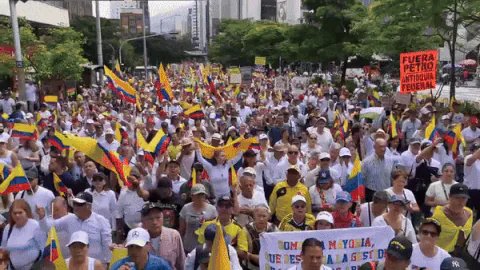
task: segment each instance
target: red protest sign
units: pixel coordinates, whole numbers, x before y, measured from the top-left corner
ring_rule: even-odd
[[[438,58],[438,51],[434,50],[424,51],[404,53],[400,53],[400,92],[404,93],[420,91],[420,90],[431,89],[435,88],[436,84],[436,78]]]

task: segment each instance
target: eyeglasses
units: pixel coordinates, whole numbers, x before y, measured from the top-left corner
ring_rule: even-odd
[[[437,237],[438,235],[438,233],[436,232],[434,232],[426,230],[421,230],[421,234],[425,236],[430,235],[432,237]]]
[[[296,155],[300,153],[296,151],[289,151],[288,154],[292,155]]]

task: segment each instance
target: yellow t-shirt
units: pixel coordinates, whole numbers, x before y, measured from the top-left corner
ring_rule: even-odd
[[[242,251],[248,252],[248,244],[247,235],[245,230],[243,230],[242,226],[232,220],[229,224],[223,227],[226,234],[230,236],[231,241],[231,245]],[[198,236],[198,242],[201,244],[205,243],[204,232],[207,226],[211,224],[215,224],[219,219],[214,219],[216,220],[212,220],[204,222],[200,228],[195,231]]]
[[[177,159],[180,152],[181,152],[182,146],[180,144],[176,146],[175,146],[172,144],[170,144],[167,149],[170,160],[175,160]]]
[[[288,214],[281,222],[279,226],[279,230],[282,231],[297,231],[314,230],[315,228],[315,224],[316,220],[314,216],[312,214],[306,213],[304,223],[299,226],[293,222],[293,212],[292,214]]]
[[[440,247],[444,249],[448,252],[452,252],[454,250],[460,231],[464,231],[464,237],[468,238],[472,230],[473,218],[472,210],[467,207],[463,208],[471,214],[464,226],[456,226],[445,214],[443,210],[445,206],[437,206],[434,210],[432,217],[440,223],[441,227],[441,232],[438,239],[437,244]]]
[[[272,212],[272,216],[274,213],[276,217],[281,222],[288,214],[292,213],[291,204],[292,198],[296,195],[301,195],[305,197],[307,202],[307,212],[311,214],[311,200],[309,192],[307,187],[303,184],[299,182],[293,187],[289,186],[285,180],[276,184],[270,196],[269,202],[269,206]]]

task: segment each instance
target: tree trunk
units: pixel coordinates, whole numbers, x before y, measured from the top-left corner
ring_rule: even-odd
[[[342,68],[342,73],[341,78],[340,87],[344,85],[345,85],[346,71],[347,69],[348,57],[345,57],[344,62]]]
[[[455,63],[456,59],[455,59],[457,32],[458,28],[457,15],[457,4],[458,6],[457,0],[455,0],[454,3],[453,15],[453,19],[452,24],[453,22],[452,39],[450,49],[451,68],[450,75],[450,100],[455,97],[456,78],[455,73]]]

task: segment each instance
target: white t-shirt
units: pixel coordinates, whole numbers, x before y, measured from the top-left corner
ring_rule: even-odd
[[[28,192],[26,191],[22,191],[16,194],[15,199],[19,199],[23,198],[29,205],[32,211],[32,215],[35,220],[39,219],[38,215],[35,210],[37,206],[41,207],[45,207],[46,213],[50,213],[51,209],[51,204],[55,197],[52,191],[40,186],[38,186],[38,188],[36,192],[32,194],[28,194]]]
[[[402,215],[402,231],[397,236],[403,235],[409,239],[412,243],[417,243],[417,240],[414,228],[411,222],[411,220]],[[376,217],[372,223],[372,227],[379,226],[389,226],[382,215],[381,215],[377,217]]]
[[[412,270],[414,270],[419,269],[424,267],[428,269],[440,269],[440,266],[442,262],[445,258],[451,257],[448,253],[448,252],[441,248],[437,246],[436,249],[436,253],[434,257],[428,257],[424,255],[420,249],[419,244],[420,243],[415,243],[417,244],[413,244],[413,250],[411,258],[411,262],[410,266]]]
[[[393,188],[394,187],[390,187],[385,190],[391,196],[395,195],[400,196],[404,198],[410,202],[415,204],[417,203],[414,195],[413,192],[408,189],[404,188],[402,193],[394,193]]]
[[[264,194],[258,190],[254,189],[252,198],[248,198],[244,197],[240,192],[237,197],[238,201],[239,207],[246,207],[253,208],[258,205],[262,204],[268,206],[268,204]],[[250,222],[251,221],[248,215],[243,214],[239,214],[236,220],[240,225],[244,226]]]
[[[443,186],[441,181],[435,181],[437,182],[432,182],[429,186],[426,192],[426,196],[435,198],[436,200],[437,201],[443,204],[446,204],[448,199],[448,194],[450,193],[450,189],[452,185],[457,183],[458,182],[454,181],[450,184],[443,184]]]
[[[361,212],[359,217],[364,227],[368,227],[372,226],[375,217],[373,213],[373,208],[372,206],[373,202],[367,202],[360,205],[360,210]]]
[[[467,159],[471,157],[473,155],[469,155],[465,157],[464,178],[464,184],[470,189],[480,189],[480,180],[479,182],[480,174],[480,160],[476,160],[472,165],[473,166],[467,166]]]
[[[335,205],[336,195],[338,192],[342,191],[342,189],[338,184],[334,183],[334,184],[330,189],[322,191],[324,192],[325,196],[324,202],[322,202],[322,198],[321,200],[320,194],[317,190],[316,185],[314,185],[309,188],[309,192],[311,199],[312,206],[313,205],[317,205],[321,207],[325,204],[330,206],[334,206]]]
[[[472,127],[468,127],[464,129],[463,128],[462,132],[461,132],[466,141],[469,142],[475,139],[480,137],[480,129],[478,128],[474,131],[470,128]]]
[[[130,228],[136,228],[141,222],[141,214],[140,212],[145,202],[144,202],[143,198],[139,197],[136,191],[130,190],[126,188],[121,190],[118,200],[116,218],[118,219],[123,218],[126,225]]]

